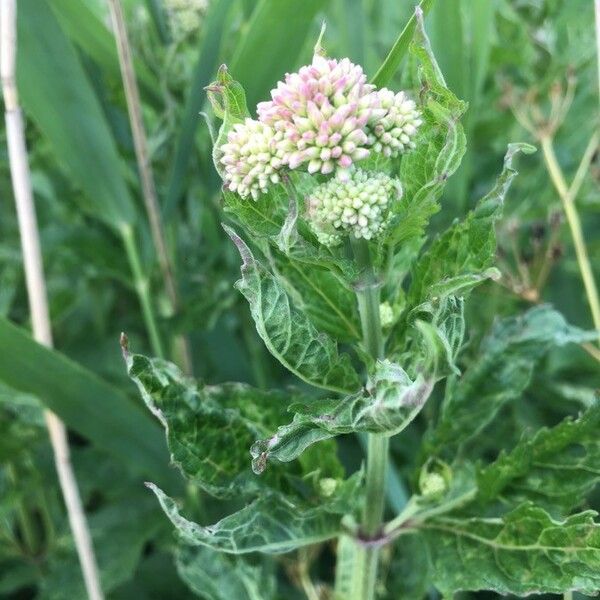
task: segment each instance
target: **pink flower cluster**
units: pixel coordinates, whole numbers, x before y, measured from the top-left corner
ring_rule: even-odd
[[[227,144],[223,145],[221,162],[225,167],[225,184],[244,197],[264,192],[270,183],[278,181],[277,170],[285,167],[290,169],[305,168],[310,173],[328,174],[348,170],[353,164],[370,156],[374,152],[393,157],[414,146],[414,137],[422,121],[414,102],[408,99],[403,92],[395,93],[385,88],[379,89],[368,83],[362,68],[346,58],[339,60],[325,58],[317,54],[310,65],[304,66],[296,73],[288,74],[271,93],[272,100],[259,103],[257,108],[258,120],[247,119],[245,123],[237,125],[229,134]],[[257,134],[261,139],[253,140]]]
[[[272,100],[260,103],[257,108],[259,120],[269,125],[283,134],[283,145],[286,151],[289,168],[293,169],[305,164],[310,173],[320,172],[326,174],[333,172],[335,167],[348,168],[354,163],[369,156],[368,139],[365,127],[374,114],[376,99],[373,95],[374,87],[366,82],[366,76],[361,67],[352,63],[346,58],[339,61],[315,55],[312,64],[303,67],[296,73],[286,75],[285,82],[279,82],[277,88],[271,92]]]

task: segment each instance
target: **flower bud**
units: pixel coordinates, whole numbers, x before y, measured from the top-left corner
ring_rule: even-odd
[[[260,194],[266,192],[271,184],[279,182],[278,169],[283,165],[283,157],[281,152],[278,148],[278,141],[282,138],[282,133],[276,133],[271,127],[253,119],[248,118],[242,123],[235,124],[228,133],[227,142],[220,147],[222,154],[220,161],[224,168],[224,181],[227,187],[244,198],[250,195],[256,200]]]
[[[369,144],[374,151],[388,157],[395,157],[415,147],[414,139],[418,129],[422,123],[421,114],[414,101],[409,99],[403,91],[396,93],[386,88],[382,88],[371,93],[374,98],[372,104],[377,108],[372,111],[368,124],[369,136]]]
[[[357,238],[371,239],[385,229],[388,221],[390,205],[402,196],[400,182],[382,173],[372,173],[358,169],[339,172],[334,178],[314,189],[308,198],[308,218],[314,232],[321,243],[328,246],[334,246],[340,243],[344,234],[350,234]]]

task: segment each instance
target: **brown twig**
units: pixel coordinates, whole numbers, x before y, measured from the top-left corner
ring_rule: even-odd
[[[147,139],[142,116],[141,103],[125,21],[120,0],[108,0],[108,4],[115,36],[122,79],[126,97],[129,119],[132,132],[137,163],[142,186],[142,193],[146,210],[162,276],[173,313],[180,309],[179,297],[166,242],[148,150]],[[191,351],[187,339],[182,336],[177,336],[177,344],[181,352],[182,366],[189,375],[192,370]]]

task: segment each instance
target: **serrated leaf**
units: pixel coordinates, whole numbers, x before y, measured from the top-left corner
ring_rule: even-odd
[[[382,433],[388,435],[395,435],[405,428],[421,410],[430,394],[435,380],[419,374],[413,382],[401,367],[388,361],[377,362],[375,373],[365,391],[342,399],[317,400],[308,405],[294,405],[289,408],[296,411],[293,421],[288,425],[279,428],[271,438],[257,442],[251,450],[255,461],[264,467],[268,459],[274,458],[284,463],[296,459],[309,445],[342,434],[357,432]]]
[[[352,393],[360,387],[360,378],[352,366],[349,355],[339,353],[335,340],[324,333],[318,332],[306,315],[293,306],[286,292],[278,280],[260,264],[256,260],[249,248],[235,232],[225,225],[225,229],[238,248],[243,262],[241,269],[242,279],[237,282],[236,286],[248,300],[258,333],[273,356],[279,360],[288,370],[307,383],[319,387],[344,394]]]
[[[223,552],[233,554],[243,554],[253,552],[276,554],[288,552],[300,547],[322,542],[338,536],[341,532],[341,516],[354,510],[359,500],[362,473],[358,473],[338,486],[334,494],[314,505],[298,501],[294,501],[276,492],[265,493],[244,508],[212,525],[203,527],[184,518],[180,513],[174,501],[153,484],[148,484],[159,500],[163,509],[177,530],[183,542],[192,545],[202,545]]]
[[[430,298],[441,297],[450,294],[462,294],[485,279],[498,277],[499,272],[492,268],[496,249],[495,222],[501,217],[504,198],[517,172],[512,167],[513,158],[519,151],[532,152],[534,148],[525,144],[510,144],[504,159],[504,167],[493,188],[466,217],[463,221],[456,223],[434,241],[415,266],[407,301],[410,306],[416,306]]]
[[[240,224],[252,239],[276,237],[280,233],[286,217],[287,203],[281,187],[276,185],[267,193],[260,195],[257,200],[243,199],[239,195],[224,188],[223,193],[224,210],[229,214],[234,221]]]
[[[488,502],[500,496],[503,502],[517,503],[527,499],[533,500],[547,509],[566,514],[573,508],[582,504],[589,493],[600,480],[600,402],[596,404],[576,419],[568,418],[554,427],[541,429],[532,437],[526,435],[512,451],[503,454],[493,463],[482,470],[478,475],[479,499],[483,502]]]
[[[207,600],[269,600],[275,597],[276,585],[272,564],[268,564],[264,561],[258,561],[254,564],[240,557],[232,557],[205,547],[192,547],[180,545],[176,555],[176,564],[178,573],[187,586],[203,598]]]
[[[420,128],[415,150],[403,156],[400,168],[400,178],[404,187],[404,195],[397,207],[386,243],[393,247],[410,242],[416,255],[423,242],[422,236],[430,217],[439,210],[438,202],[447,180],[459,166],[466,147],[464,131],[459,121],[466,109],[466,104],[458,99],[447,87],[434,57],[421,19],[417,19],[415,36],[410,46],[410,53],[418,62],[420,69],[420,82],[423,101],[421,106],[423,123]]]
[[[433,582],[442,593],[449,594],[462,590],[492,590],[500,594],[561,593],[569,589],[595,595],[600,588],[600,525],[594,522],[595,512],[589,511],[574,515],[563,521],[555,521],[544,510],[529,503],[520,506],[501,518],[473,518],[469,519],[438,517],[420,525],[421,534],[427,542],[431,558]]]
[[[209,493],[221,497],[243,493],[250,494],[255,493],[267,483],[254,476],[250,468],[248,450],[257,437],[263,434],[279,420],[278,415],[283,413],[290,398],[290,393],[261,391],[244,384],[233,383],[216,386],[201,385],[184,376],[176,366],[161,359],[149,359],[141,355],[134,354],[127,357],[129,375],[137,385],[145,402],[165,427],[171,459],[185,477]]]
[[[250,116],[246,104],[245,92],[241,84],[231,77],[227,69],[226,65],[222,65],[218,71],[216,80],[207,87],[207,96],[212,106],[215,115],[223,121],[219,130],[216,141],[213,146],[213,161],[216,170],[222,178],[224,172],[220,160],[222,156],[221,146],[226,142],[229,131],[236,123],[240,123]]]
[[[569,325],[562,315],[546,304],[531,309],[522,315],[506,318],[497,322],[491,333],[483,342],[475,361],[464,373],[461,378],[454,377],[449,380],[437,425],[429,433],[424,447],[427,454],[451,454],[456,448],[477,435],[490,423],[505,404],[520,397],[529,384],[537,361],[552,347],[594,339],[594,334]]]

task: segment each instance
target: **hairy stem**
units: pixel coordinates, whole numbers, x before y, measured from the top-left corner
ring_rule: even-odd
[[[134,279],[134,283],[142,309],[143,316],[153,352],[158,357],[163,358],[164,354],[155,314],[151,299],[148,279],[142,267],[137,247],[135,243],[134,234],[132,227],[128,225],[123,225],[120,231],[127,256]]]
[[[560,197],[570,230],[574,245],[579,268],[583,281],[585,290],[592,315],[595,329],[600,330],[600,302],[582,230],[580,218],[574,200],[574,195],[567,185],[561,168],[555,155],[551,137],[544,136],[540,139],[545,161],[552,181]]]
[[[356,287],[356,291],[362,328],[364,348],[375,361],[383,357],[384,347],[379,312],[380,287],[373,269],[368,243],[364,240],[353,240],[352,245],[357,265],[361,273]],[[371,539],[381,531],[385,502],[385,486],[389,445],[389,437],[377,434],[368,434],[367,445],[366,489],[361,526],[361,535]],[[379,554],[379,548],[359,546],[355,554],[352,598],[356,600],[372,600],[375,596],[375,592]]]

